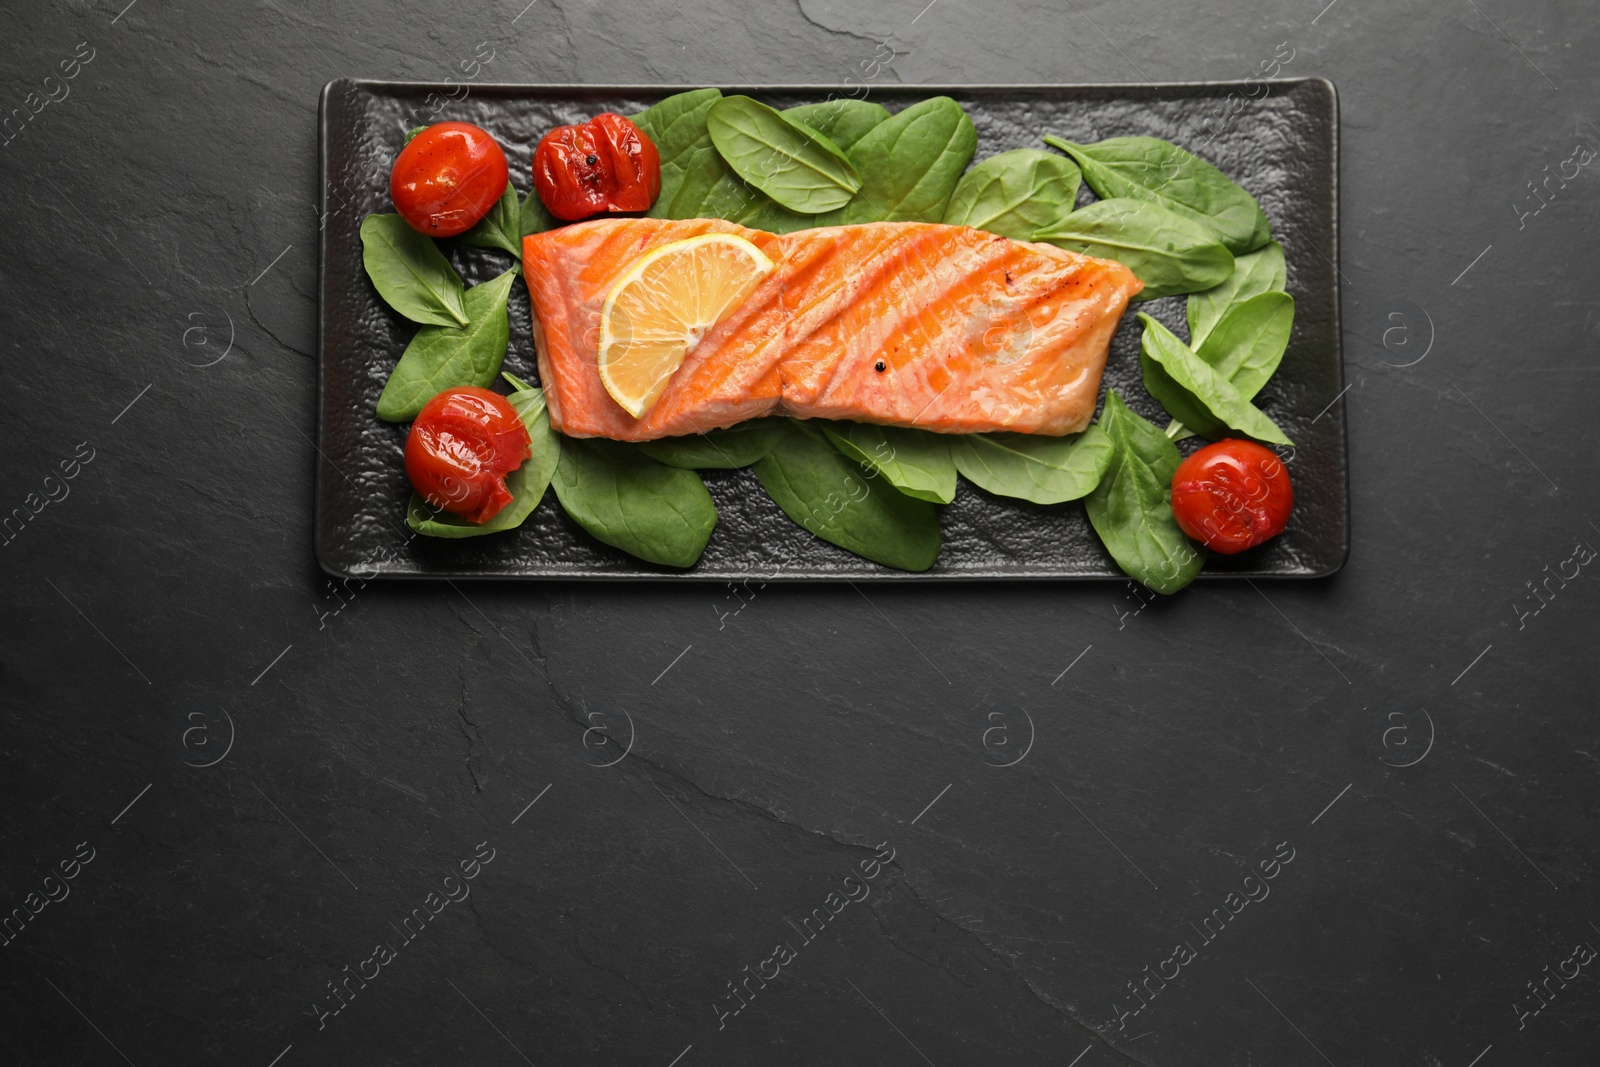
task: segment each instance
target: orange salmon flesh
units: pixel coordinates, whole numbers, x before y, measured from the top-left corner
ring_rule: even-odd
[[[1080,432],[1090,423],[1112,335],[1126,306],[1143,284],[1122,264],[948,224],[890,222],[807,229],[780,236],[715,219],[667,220],[630,218],[588,221],[525,237],[522,250],[540,372],[552,426],[563,435],[635,441],[699,433],[767,415],[850,420],[950,433],[1009,431],[1056,435]],[[601,309],[615,282],[639,256],[661,245],[706,233],[731,233],[750,240],[776,265],[742,304],[703,336],[672,377],[657,403],[636,420],[607,393],[598,373]]]

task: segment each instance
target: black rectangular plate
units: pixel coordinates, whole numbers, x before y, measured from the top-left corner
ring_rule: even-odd
[[[952,505],[942,509],[943,551],[931,571],[910,575],[875,564],[813,537],[782,514],[748,470],[703,472],[721,517],[699,564],[684,572],[647,564],[594,540],[566,517],[551,493],[520,530],[457,541],[412,536],[403,519],[410,489],[401,463],[405,427],[382,423],[373,412],[384,382],[415,327],[386,308],[364,274],[359,227],[367,213],[390,211],[388,172],[408,128],[446,119],[474,122],[505,146],[518,193],[526,195],[532,149],[545,130],[608,110],[630,115],[685,87],[473,85],[463,99],[460,86],[339,79],[324,88],[320,111],[323,226],[321,265],[315,548],[321,567],[336,575],[439,577],[899,580],[1120,578],[1077,502],[1045,508],[989,495],[963,482]],[[1121,135],[1154,135],[1182,144],[1213,162],[1258,198],[1288,256],[1287,288],[1297,302],[1293,333],[1281,369],[1256,400],[1297,444],[1287,457],[1297,496],[1291,526],[1282,536],[1247,554],[1211,557],[1200,577],[1319,577],[1340,569],[1349,551],[1348,455],[1343,405],[1329,406],[1343,389],[1337,261],[1337,96],[1330,82],[1310,77],[1257,84],[1233,83],[1053,86],[889,86],[872,88],[868,97],[894,110],[930,96],[947,93],[963,105],[978,127],[978,158],[1016,147],[1038,147],[1045,131],[1083,143]],[[1139,412],[1165,426],[1166,416],[1141,386],[1137,324],[1129,313],[1114,339],[1104,378]],[[518,284],[511,299],[512,338],[504,369],[531,381],[537,378],[526,289]],[[451,241],[442,244],[469,285],[503,272],[508,257]],[[827,99],[836,86],[728,87],[781,107]],[[1183,333],[1184,298],[1148,301],[1140,307]]]

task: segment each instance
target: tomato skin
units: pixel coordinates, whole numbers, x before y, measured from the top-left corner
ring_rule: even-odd
[[[505,397],[477,386],[447,388],[426,403],[412,424],[404,450],[406,472],[416,490],[429,505],[479,523],[488,521],[513,499],[505,484],[505,476],[531,456],[529,435],[520,417]]]
[[[575,221],[599,214],[648,211],[661,190],[660,156],[654,143],[631,120],[613,113],[604,113],[583,124],[557,127],[543,137],[533,154],[533,186],[551,214],[565,221]]]
[[[1175,519],[1185,534],[1222,554],[1235,554],[1256,546],[1284,531],[1293,506],[1293,492],[1286,468],[1272,451],[1252,441],[1225,439],[1202,448],[1179,464],[1172,481],[1172,506]]]
[[[504,151],[488,133],[473,124],[446,121],[427,127],[408,143],[397,156],[391,173],[390,192],[397,211],[415,230],[436,237],[449,237],[465,232],[483,218],[504,193],[509,173]]]

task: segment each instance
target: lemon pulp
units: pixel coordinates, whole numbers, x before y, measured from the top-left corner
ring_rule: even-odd
[[[600,378],[609,395],[635,418],[640,418],[656,404],[671,378],[706,333],[742,303],[775,266],[752,242],[732,234],[706,234],[662,245],[641,257],[626,270],[610,290],[602,309],[598,362]]]

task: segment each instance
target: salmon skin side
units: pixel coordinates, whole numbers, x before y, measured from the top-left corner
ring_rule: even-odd
[[[1058,436],[1082,431],[1092,417],[1112,335],[1127,304],[1143,285],[1124,265],[956,225],[888,222],[800,230],[781,236],[714,219],[666,220],[630,218],[588,221],[524,237],[523,256],[540,371],[552,426],[564,435],[638,441],[704,432],[765,415],[851,420],[953,433],[1007,430]],[[636,420],[612,399],[599,378],[597,356],[602,306],[615,281],[641,255],[660,245],[707,233],[733,233],[755,244],[776,266],[745,302],[704,335],[677,370],[655,406]]]

